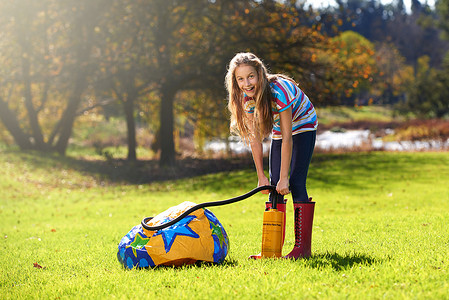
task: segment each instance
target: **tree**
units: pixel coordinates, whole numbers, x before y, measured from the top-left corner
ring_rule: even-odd
[[[376,64],[379,71],[379,77],[377,86],[372,90],[380,99],[380,104],[393,104],[402,100],[410,85],[413,80],[413,68],[405,63],[405,58],[400,53],[398,49],[391,43],[379,43],[376,47],[376,51],[375,55],[376,59]]]
[[[445,37],[448,41],[449,39],[449,0],[438,0],[436,4],[437,10],[438,13],[440,18],[439,21],[439,26],[443,32],[443,37]]]
[[[355,92],[363,92],[375,71],[372,65],[372,47],[353,34],[346,34],[332,40],[320,32],[320,24],[315,24],[315,13],[294,1],[252,0],[225,1],[195,0],[112,0],[108,2],[99,1],[51,0],[34,1],[28,0],[6,0],[0,4],[4,18],[0,18],[1,33],[9,39],[0,39],[0,61],[4,80],[0,84],[0,118],[21,148],[65,152],[77,113],[101,105],[104,99],[113,99],[122,106],[127,125],[128,160],[136,161],[136,106],[148,112],[148,107],[160,109],[158,117],[151,110],[151,124],[159,122],[158,137],[160,148],[160,164],[166,166],[174,165],[176,159],[175,136],[178,108],[184,110],[181,117],[207,132],[204,122],[224,132],[226,120],[224,78],[227,63],[237,51],[251,51],[263,58],[272,73],[285,73],[293,77],[313,100],[315,104],[339,103],[337,96],[352,97]],[[202,99],[208,99],[207,105],[201,105],[200,99],[188,99],[192,95],[200,95]],[[86,97],[90,103],[83,102]]]
[[[228,1],[218,0],[216,1],[185,1],[181,3],[174,1],[155,2],[158,14],[154,19],[156,26],[154,41],[156,52],[156,68],[152,70],[158,74],[160,78],[157,83],[161,101],[160,119],[161,123],[159,139],[161,146],[161,165],[169,165],[175,162],[175,151],[173,139],[174,123],[173,111],[175,96],[179,91],[200,89],[214,92],[219,100],[216,107],[219,111],[225,107],[223,82],[227,64],[235,53],[241,51],[251,51],[262,57],[274,72],[284,72],[292,76],[304,85],[312,82],[312,73],[322,67],[314,58],[314,52],[322,46],[324,37],[301,23],[301,17],[307,13],[290,1],[282,3],[275,1]]]
[[[415,79],[409,88],[406,101],[398,107],[404,112],[412,112],[421,118],[441,118],[449,114],[449,91],[447,87],[449,86],[449,77],[447,74],[448,67],[446,70],[439,70],[429,67],[429,57],[423,56],[418,61],[418,67]]]
[[[103,9],[103,1],[63,1],[45,0],[41,1],[22,0],[18,1],[3,1],[1,9],[3,16],[2,30],[10,38],[1,46],[14,50],[5,52],[2,60],[6,62],[12,73],[6,74],[0,86],[2,93],[9,96],[0,98],[0,118],[13,137],[16,143],[23,149],[34,149],[42,151],[54,151],[64,154],[66,150],[76,116],[87,85],[87,79],[92,67],[91,51],[95,41],[95,27]]]
[[[334,33],[328,28],[338,27],[339,31],[345,31],[349,30],[357,32],[373,42],[388,43],[392,43],[401,53],[406,59],[406,63],[415,66],[417,58],[427,54],[431,59],[431,66],[436,67],[441,67],[443,54],[449,49],[449,43],[442,41],[439,37],[439,31],[436,25],[437,13],[422,1],[413,0],[411,12],[407,14],[403,0],[394,1],[390,4],[382,4],[382,2],[377,0],[337,0],[338,9],[328,9],[320,14],[324,22],[323,26],[330,34]]]
[[[376,77],[375,52],[374,45],[361,35],[351,31],[346,31],[335,37],[331,40],[329,48],[319,53],[317,59],[325,62],[332,67],[326,69],[323,75],[326,79],[322,83],[325,97],[330,97],[326,100],[328,104],[338,104],[342,103],[347,104],[354,105],[356,101],[359,101],[358,97],[362,97],[364,93],[368,93]]]
[[[411,111],[423,118],[441,118],[449,114],[449,92],[448,88],[449,84],[449,51],[441,69],[430,68],[429,57],[425,56],[421,57],[418,61],[418,66],[414,82],[409,88],[408,96],[406,100],[400,107],[403,111]],[[449,15],[449,1],[445,0],[441,0],[436,3],[440,16],[440,26],[447,37],[449,30],[447,18]]]
[[[155,68],[152,57],[154,53],[153,34],[154,29],[149,21],[153,19],[151,6],[152,2],[144,2],[136,0],[129,0],[125,1],[110,1],[110,14],[103,19],[96,29],[101,36],[102,43],[98,46],[100,71],[98,75],[96,88],[97,98],[113,98],[121,104],[127,127],[127,142],[128,150],[127,159],[132,162],[137,160],[136,147],[137,149],[135,110],[139,104],[138,99],[150,91],[157,79],[156,72],[151,72]]]
[[[399,109],[403,112],[412,112],[422,118],[441,118],[449,115],[449,92],[448,88],[449,84],[449,52],[447,52],[445,61],[440,69],[432,68],[430,64],[430,58],[426,56],[420,57],[417,64],[414,81],[408,88],[407,97],[405,101],[399,105]],[[449,1],[445,0],[441,0],[436,3],[440,17],[440,27],[447,38],[449,30],[448,24],[449,8]],[[417,4],[415,10],[420,8]]]
[[[157,87],[161,103],[159,115],[160,125],[158,139],[161,148],[160,165],[165,166],[170,166],[175,164],[176,157],[174,139],[174,102],[177,92],[197,83],[203,73],[203,84],[207,83],[206,75],[201,70],[211,58],[215,46],[208,40],[211,30],[204,21],[204,16],[210,1],[178,1],[172,0],[168,1],[156,0],[153,7],[155,14],[152,19],[154,23],[154,36],[152,42],[154,46],[154,67],[151,71],[156,73],[158,77],[155,83]]]

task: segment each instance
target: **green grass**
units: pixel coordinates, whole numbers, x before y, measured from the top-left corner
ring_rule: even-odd
[[[260,252],[264,195],[257,195],[242,202],[211,209],[224,226],[230,238],[230,252],[224,264],[126,271],[116,259],[117,244],[124,235],[145,216],[151,216],[183,201],[201,202],[226,199],[244,193],[254,187],[256,178],[253,170],[222,173],[177,181],[139,185],[114,184],[106,182],[95,174],[75,168],[72,160],[50,155],[46,156],[0,150],[0,299],[118,298],[123,299],[137,298],[258,299],[293,298],[368,299],[447,299],[449,287],[448,261],[449,239],[447,224],[449,217],[449,157],[447,153],[360,153],[315,155],[309,173],[309,192],[316,202],[311,258],[296,261],[270,259],[257,261],[247,260],[248,255]],[[285,253],[293,246],[291,199],[289,199]],[[44,268],[35,268],[35,263]]]
[[[370,122],[390,122],[394,120],[398,120],[398,116],[394,116],[394,110],[387,106],[362,106],[358,107],[338,106],[329,107],[316,108],[320,125],[326,125],[337,124],[361,121]]]

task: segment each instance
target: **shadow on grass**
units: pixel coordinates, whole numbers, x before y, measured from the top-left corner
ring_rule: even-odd
[[[359,253],[355,253],[342,255],[337,253],[327,253],[321,254],[314,255],[308,259],[307,263],[310,267],[319,269],[323,268],[330,267],[336,271],[340,271],[344,270],[349,269],[354,266],[367,266],[380,263],[381,261],[380,259],[371,257],[367,255]]]
[[[193,264],[178,266],[164,266],[162,265],[154,267],[138,268],[136,269],[141,270],[164,270],[175,269],[180,270],[187,269],[187,270],[191,269],[212,268],[223,268],[221,269],[232,267],[236,267],[238,264],[237,260],[233,259],[225,259],[225,261],[219,264],[216,263],[199,261]],[[124,270],[130,270],[124,267],[123,267]]]
[[[251,156],[215,159],[198,159],[190,158],[178,160],[173,167],[161,167],[157,160],[141,160],[133,162],[119,159],[99,160],[91,160],[48,153],[43,153],[32,151],[24,151],[20,152],[7,150],[1,152],[15,161],[19,160],[32,167],[50,170],[67,169],[73,169],[83,174],[92,176],[103,184],[113,183],[142,184],[197,177],[203,175],[216,174],[208,178],[202,178],[194,189],[207,187],[216,191],[227,188],[223,184],[244,190],[254,184],[254,176],[248,177],[245,171],[255,172],[254,164]],[[323,189],[332,189],[338,186],[356,189],[372,187],[377,188],[381,185],[392,180],[403,180],[402,175],[416,173],[417,167],[425,163],[440,164],[442,159],[425,156],[420,156],[409,154],[397,155],[365,152],[364,153],[330,154],[314,154],[309,170],[308,181]],[[264,166],[268,166],[268,161],[265,157]]]
[[[336,271],[341,271],[349,269],[355,266],[368,266],[380,263],[380,259],[371,257],[364,254],[356,253],[341,255],[337,253],[327,253],[323,254],[318,254],[304,260],[306,265],[313,268],[321,269],[330,267]],[[238,261],[234,259],[226,259],[223,263],[219,264],[207,262],[198,262],[193,264],[180,266],[158,266],[150,268],[140,268],[147,270],[188,269],[213,268],[230,268],[238,266]]]
[[[234,259],[225,259],[221,264],[217,264],[208,262],[196,262],[198,263],[191,265],[185,267],[187,268],[200,268],[213,267],[224,268],[235,267],[238,265],[238,261]]]
[[[42,153],[34,151],[2,151],[6,154],[14,154],[14,159],[18,159],[35,168],[49,169],[53,168],[58,169],[72,169],[87,175],[93,176],[98,179],[105,182],[116,183],[143,184],[154,182],[158,182],[188,178],[210,174],[224,173],[255,168],[251,157],[247,156],[229,158],[213,159],[200,159],[188,158],[176,161],[176,165],[169,167],[160,167],[158,160],[148,160],[128,161],[123,159],[93,160],[67,156],[63,156],[52,153]]]

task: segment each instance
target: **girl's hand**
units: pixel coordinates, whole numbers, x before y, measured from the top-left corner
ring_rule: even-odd
[[[286,195],[290,193],[289,187],[289,183],[288,179],[280,179],[278,183],[277,182],[276,190],[279,194],[284,195]]]
[[[259,178],[258,183],[258,187],[268,185],[270,185],[270,183],[267,177],[266,176],[262,176],[264,177]],[[270,190],[264,190],[260,192],[263,194],[269,194],[270,192]]]

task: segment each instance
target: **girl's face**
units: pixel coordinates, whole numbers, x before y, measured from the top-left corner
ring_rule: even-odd
[[[258,80],[258,75],[256,70],[253,66],[245,65],[240,65],[242,66],[238,66],[235,70],[235,77],[239,87],[246,95],[250,97],[254,97],[256,93],[256,91]]]

